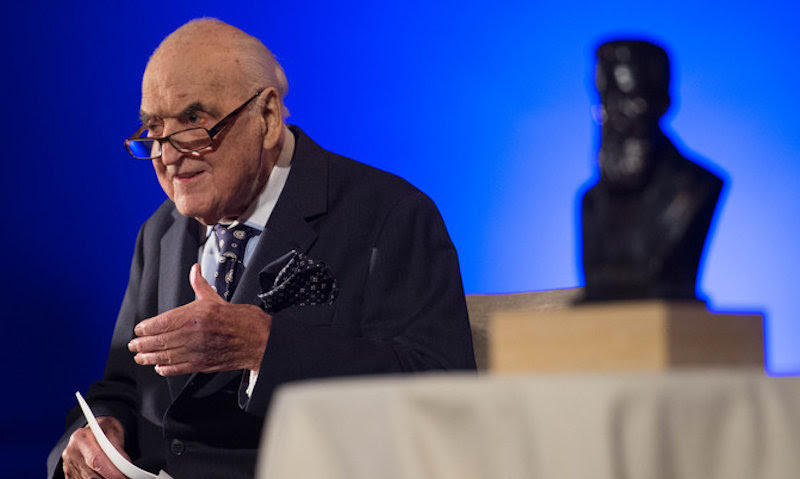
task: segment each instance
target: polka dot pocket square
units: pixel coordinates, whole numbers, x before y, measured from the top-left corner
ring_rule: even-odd
[[[278,264],[287,261],[276,275],[267,271],[261,272],[259,278],[261,285],[262,293],[258,295],[261,301],[263,309],[270,314],[274,314],[290,306],[306,306],[327,304],[332,305],[338,292],[337,283],[328,266],[323,262],[317,261],[293,250],[278,260]]]

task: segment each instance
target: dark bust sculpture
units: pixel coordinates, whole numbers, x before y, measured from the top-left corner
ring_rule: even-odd
[[[697,272],[707,233],[723,183],[717,176],[683,157],[661,130],[658,122],[669,106],[669,59],[664,49],[645,41],[621,40],[602,44],[597,51],[596,85],[600,98],[601,143],[598,155],[600,178],[584,195],[582,203],[583,257],[586,301],[649,298],[694,299]]]

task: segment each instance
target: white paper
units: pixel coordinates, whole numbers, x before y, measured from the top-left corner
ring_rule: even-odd
[[[131,479],[173,479],[165,471],[161,470],[157,476],[136,466],[123,457],[111,443],[102,430],[88,405],[80,393],[76,391],[76,397],[90,428],[98,443],[109,459],[119,471]]]

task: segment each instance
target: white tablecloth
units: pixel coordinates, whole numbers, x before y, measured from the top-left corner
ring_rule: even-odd
[[[648,478],[759,479],[800,477],[800,378],[769,378],[759,371],[714,370],[689,372],[609,374],[549,374],[514,376],[468,375],[439,375],[395,377],[300,383],[281,389],[275,399],[265,429],[257,475],[258,479],[309,478],[353,479],[432,478],[582,478],[601,479]]]

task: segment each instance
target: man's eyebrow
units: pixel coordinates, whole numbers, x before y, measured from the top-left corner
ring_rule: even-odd
[[[148,123],[150,119],[154,117],[154,115],[148,113],[143,110],[140,110],[140,123],[144,125],[144,124]]]
[[[193,113],[200,112],[204,112],[209,114],[213,116],[217,116],[218,112],[211,108],[203,104],[199,101],[195,101],[187,106],[181,113],[180,116],[185,118],[186,117]]]
[[[198,111],[208,113],[214,116],[219,116],[219,112],[215,111],[215,109],[207,107],[201,101],[195,101],[184,108],[176,118],[184,118]],[[140,123],[145,124],[154,118],[159,117],[158,115],[148,113],[143,110],[140,110]]]

